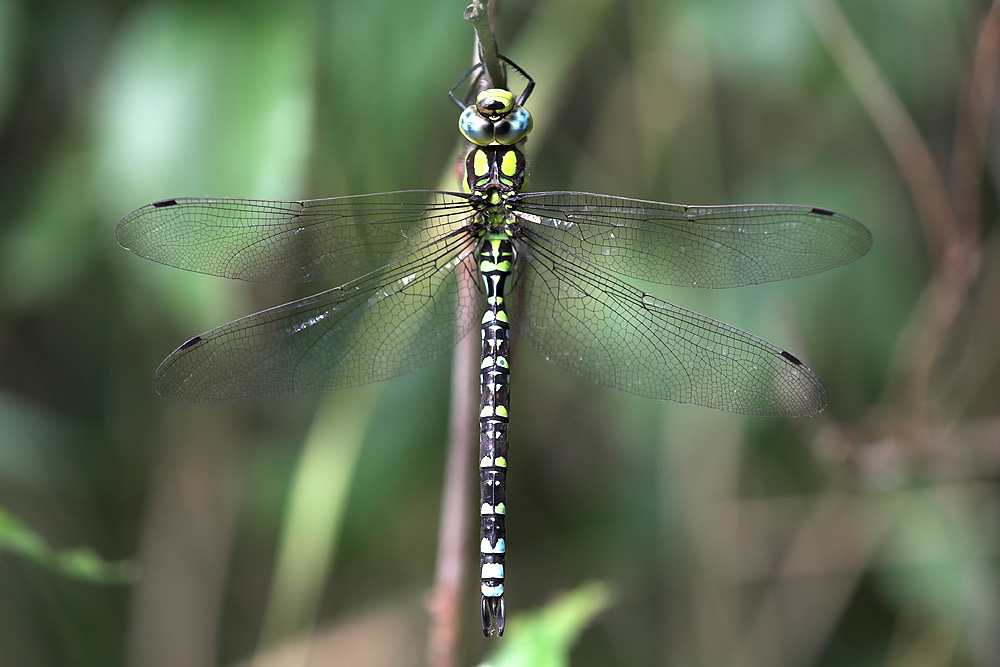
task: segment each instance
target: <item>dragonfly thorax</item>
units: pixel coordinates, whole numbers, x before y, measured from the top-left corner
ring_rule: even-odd
[[[515,146],[494,145],[473,146],[465,158],[465,189],[472,197],[472,202],[475,207],[504,204],[509,199],[520,192],[523,187],[525,178],[525,159],[523,153]]]

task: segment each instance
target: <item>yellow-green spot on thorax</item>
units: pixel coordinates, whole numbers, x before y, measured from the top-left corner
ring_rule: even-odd
[[[516,151],[513,149],[509,149],[504,152],[501,161],[501,172],[508,177],[514,176],[517,172],[518,168]]]
[[[476,177],[482,177],[488,174],[489,170],[489,163],[487,155],[480,147],[474,150],[473,165],[473,172]]]

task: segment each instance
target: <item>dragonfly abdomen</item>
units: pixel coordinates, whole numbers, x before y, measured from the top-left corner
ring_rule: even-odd
[[[489,636],[495,627],[498,635],[502,636],[505,620],[503,593],[505,550],[505,513],[507,438],[509,403],[509,323],[504,302],[505,284],[511,273],[514,255],[511,241],[501,234],[485,236],[478,255],[480,274],[485,285],[487,306],[482,322],[481,394],[480,421],[481,527],[481,566],[482,618],[484,635]]]

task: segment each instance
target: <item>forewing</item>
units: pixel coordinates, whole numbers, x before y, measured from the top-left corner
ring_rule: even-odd
[[[546,192],[521,195],[516,206],[520,225],[545,238],[557,250],[614,273],[661,284],[714,288],[739,287],[822,272],[856,260],[870,250],[872,235],[863,225],[847,217],[824,209],[804,206],[769,205],[688,206],[577,192]]]
[[[646,397],[696,404],[736,413],[771,416],[800,416],[819,412],[826,406],[827,392],[815,374],[793,355],[757,337],[723,323],[657,299],[586,263],[568,263],[548,246],[546,239],[527,235],[518,242],[519,272],[513,285],[512,324],[522,339],[553,364],[584,379]]]
[[[483,300],[468,272],[473,271],[474,240],[461,233],[431,243],[405,258],[344,286],[239,319],[191,339],[168,356],[156,371],[153,384],[162,396],[200,402],[229,402],[344,388],[392,378],[428,364],[448,350],[477,323]]]
[[[409,254],[423,233],[436,237],[463,227],[473,213],[464,195],[434,191],[402,191],[396,192],[301,201],[274,201],[220,198],[177,198],[146,205],[126,215],[116,226],[117,242],[136,254],[160,263],[201,273],[255,282],[290,283],[330,280],[341,284]]]

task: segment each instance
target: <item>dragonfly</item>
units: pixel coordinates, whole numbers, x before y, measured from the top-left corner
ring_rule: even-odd
[[[733,288],[819,273],[855,261],[869,250],[873,237],[862,224],[825,208],[790,205],[689,206],[574,191],[524,192],[525,166],[524,146],[534,121],[524,106],[535,83],[520,67],[501,55],[527,82],[517,96],[507,87],[489,88],[460,100],[453,92],[463,81],[484,76],[479,64],[447,93],[460,108],[459,129],[466,142],[463,191],[412,190],[298,201],[274,201],[228,198],[176,198],[151,203],[124,216],[115,228],[118,244],[142,257],[194,272],[259,283],[333,282],[337,287],[240,318],[187,340],[162,361],[154,376],[154,389],[164,397],[199,402],[232,402],[350,387],[389,379],[430,364],[478,326],[482,341],[480,372],[481,610],[483,634],[502,636],[505,626],[504,575],[511,330],[549,362],[583,379],[642,396],[751,415],[791,417],[815,414],[827,405],[827,392],[817,376],[797,356],[752,334],[658,298],[631,285],[626,279],[700,288]]]

